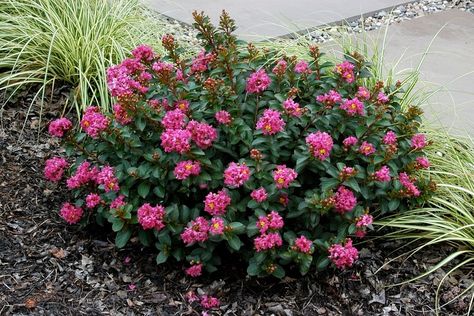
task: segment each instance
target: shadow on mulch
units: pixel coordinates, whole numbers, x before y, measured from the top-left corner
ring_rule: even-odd
[[[0,315],[201,315],[201,308],[194,304],[188,304],[184,296],[189,291],[216,295],[222,302],[219,310],[209,311],[210,315],[433,315],[435,290],[445,272],[441,271],[416,282],[394,287],[387,286],[415,277],[449,253],[450,248],[426,249],[405,261],[401,258],[394,261],[378,273],[373,273],[386,262],[401,253],[400,243],[371,241],[359,246],[360,259],[353,269],[343,272],[334,270],[299,278],[287,277],[280,281],[272,279],[250,279],[245,277],[245,268],[230,263],[213,275],[191,280],[185,277],[181,265],[155,266],[156,251],[144,249],[136,242],[120,250],[114,248],[113,237],[102,228],[93,225],[83,230],[76,226],[69,226],[56,214],[59,207],[67,198],[67,192],[58,186],[45,182],[42,175],[44,160],[60,152],[57,143],[41,132],[37,142],[38,114],[30,115],[23,138],[18,139],[25,116],[25,107],[5,108],[0,132]],[[450,278],[442,294],[442,301],[447,301],[461,291],[469,281],[466,275],[459,273]],[[468,299],[463,299],[451,304],[443,311],[443,315],[460,315],[467,312]],[[58,109],[48,109],[41,124],[60,113]]]

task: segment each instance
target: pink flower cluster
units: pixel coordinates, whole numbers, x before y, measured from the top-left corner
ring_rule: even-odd
[[[165,213],[165,209],[162,205],[157,205],[153,208],[149,203],[145,203],[137,210],[137,214],[138,222],[140,223],[144,230],[153,229],[160,230],[165,227],[164,221]]]
[[[373,216],[369,214],[363,214],[362,216],[358,218],[356,223],[356,227],[366,227],[372,224],[373,222]]]
[[[272,71],[276,76],[281,77],[284,75],[287,69],[287,63],[285,60],[281,59],[282,60],[279,60],[275,66]]]
[[[232,119],[232,118],[230,113],[224,110],[223,110],[216,112],[215,116],[216,120],[219,124],[225,125],[229,125],[231,123]]]
[[[354,99],[350,99],[345,101],[344,103],[340,105],[340,109],[344,110],[347,114],[347,115],[351,116],[360,115],[360,116],[364,115],[364,105],[359,99],[355,98]]]
[[[77,207],[69,203],[64,203],[60,211],[61,216],[67,223],[71,224],[75,224],[80,221],[81,218],[83,214],[83,209],[79,207]]]
[[[208,193],[206,197],[204,202],[205,206],[205,211],[212,215],[217,216],[225,215],[227,207],[231,204],[231,198],[225,190],[221,190],[216,193],[211,193],[213,192]]]
[[[426,139],[426,138],[424,134],[416,134],[412,137],[411,142],[411,147],[416,150],[421,149],[422,149],[427,146]]]
[[[329,253],[329,259],[335,264],[337,268],[342,269],[347,268],[352,266],[354,262],[358,259],[358,250],[352,246],[352,240],[347,238],[345,245],[339,244],[334,244],[328,249]]]
[[[190,104],[191,103],[187,100],[186,100],[182,99],[184,100],[179,100],[177,101],[173,104],[174,108],[174,109],[182,111],[184,113],[185,113],[189,110]],[[169,110],[171,110],[170,108]]]
[[[377,181],[384,182],[389,182],[391,179],[390,173],[390,169],[386,166],[382,166],[379,170],[374,173],[375,178]]]
[[[174,170],[174,174],[176,178],[176,179],[181,180],[187,179],[188,177],[192,175],[196,176],[200,174],[201,170],[201,167],[199,161],[185,160],[187,161],[184,161],[178,162]]]
[[[220,304],[219,300],[215,297],[207,295],[203,295],[202,294],[200,303],[203,308],[208,309],[218,308],[220,305]]]
[[[362,100],[369,100],[371,95],[370,94],[369,90],[365,87],[361,86],[357,88],[359,89],[358,90],[355,96],[359,99]]]
[[[137,59],[143,62],[148,62],[148,63],[152,61],[156,58],[156,56],[152,48],[146,45],[140,45],[136,47],[136,48],[132,50],[132,55]]]
[[[342,102],[342,98],[340,94],[334,90],[331,90],[327,93],[322,95],[318,95],[316,98],[317,101],[321,103],[325,104],[326,108],[331,108],[337,103],[338,103]]]
[[[392,131],[388,131],[384,136],[382,140],[382,142],[386,145],[393,145],[397,143],[397,135]]]
[[[302,115],[303,111],[303,110],[298,103],[294,102],[293,99],[288,99],[283,102],[283,107],[285,111],[288,115],[296,117],[300,117]]]
[[[128,114],[125,108],[120,104],[114,104],[113,107],[114,117],[116,121],[122,125],[126,125],[129,124],[132,120],[132,119]]]
[[[210,227],[209,226],[209,222],[203,217],[197,217],[195,220],[191,221],[181,234],[181,238],[185,244],[190,245],[196,242],[203,242],[207,240]]]
[[[335,210],[336,212],[341,214],[347,212],[349,212],[353,210],[357,203],[357,200],[353,192],[345,187],[346,186],[340,186],[335,194]]]
[[[355,78],[354,73],[354,65],[348,61],[344,61],[336,66],[336,73],[340,75],[347,83],[351,83],[354,82]]]
[[[256,226],[257,225],[261,234],[265,234],[268,230],[276,230],[280,229],[284,226],[284,222],[282,217],[280,216],[278,212],[275,211],[271,211],[270,213],[265,216],[259,216]]]
[[[66,160],[64,158],[58,157],[53,157],[55,158],[48,159],[45,164],[44,175],[47,180],[54,182],[58,182],[62,177],[66,168],[68,168],[68,164]]]
[[[114,174],[114,170],[111,166],[107,166],[102,168],[100,172],[97,176],[97,183],[103,185],[106,192],[112,191],[117,192],[119,189],[118,180]]]
[[[194,264],[190,266],[190,267],[186,269],[185,273],[190,276],[193,277],[197,277],[201,275],[202,273],[202,267],[203,267],[202,263],[197,263],[199,264]]]
[[[85,161],[79,165],[74,175],[67,179],[67,185],[69,189],[74,189],[85,185],[90,182],[96,182],[99,173],[99,169],[97,167],[93,166],[89,162]]]
[[[288,188],[291,183],[295,180],[298,175],[296,171],[294,169],[288,168],[284,165],[277,165],[275,170],[273,172],[273,177],[275,184],[278,189]]]
[[[389,97],[382,92],[379,92],[377,98],[377,102],[381,104],[385,104],[389,102]]]
[[[266,200],[268,196],[267,192],[266,192],[265,188],[261,187],[260,188],[252,191],[250,195],[252,199],[259,203],[260,203]]]
[[[266,73],[264,69],[260,69],[250,75],[246,82],[246,91],[249,93],[259,93],[264,91],[268,88],[271,83],[271,79],[270,78]]]
[[[417,168],[426,169],[430,167],[430,163],[428,159],[429,158],[423,157],[418,157],[417,156],[416,161]]]
[[[100,204],[101,203],[101,199],[100,195],[99,195],[95,193],[91,193],[86,196],[86,206],[89,208],[93,208]]]
[[[248,166],[244,163],[239,163],[231,162],[224,172],[224,183],[229,187],[237,188],[241,186],[250,179],[250,170]]]
[[[211,217],[209,232],[213,235],[222,235],[224,232],[225,225],[223,219],[219,217],[213,217],[212,219]]]
[[[312,249],[312,241],[305,237],[306,236],[301,236],[297,238],[296,238],[294,243],[294,247],[296,251],[307,254],[310,254]]]
[[[167,129],[162,133],[160,137],[161,141],[161,146],[164,148],[165,152],[176,152],[182,154],[189,151],[191,146],[190,144],[191,138],[191,134],[188,130],[178,129]]]
[[[366,141],[364,141],[361,145],[359,149],[359,152],[364,155],[367,156],[368,156],[374,153],[376,150],[374,145]]]
[[[263,135],[273,135],[283,130],[285,126],[285,122],[283,120],[279,111],[271,109],[265,109],[262,115],[257,122],[256,127],[257,129],[262,130]]]
[[[202,123],[192,120],[187,124],[187,129],[191,134],[191,138],[196,144],[199,148],[204,149],[211,147],[213,142],[217,139],[217,132],[215,128],[210,125],[206,123]]]
[[[110,205],[110,209],[119,209],[124,206],[126,205],[125,198],[125,196],[124,195],[120,195],[112,201]]]
[[[100,133],[106,129],[109,125],[109,119],[104,115],[100,113],[98,107],[92,106],[87,108],[80,123],[81,126],[87,134],[93,138],[97,138]]]
[[[200,73],[206,71],[210,62],[212,62],[215,58],[215,57],[212,53],[208,53],[206,54],[205,50],[202,50],[195,59],[192,60],[191,69],[191,73]]]
[[[145,71],[146,67],[142,64],[140,59],[134,58],[130,58],[124,60],[121,64],[113,66],[107,69],[107,84],[112,96],[121,99],[126,99],[131,97],[135,94],[143,94],[148,91],[147,82],[151,79],[151,75]],[[139,57],[145,57],[144,51]]]
[[[421,193],[419,190],[409,177],[405,172],[399,174],[399,180],[402,185],[406,190],[406,193],[410,196],[418,197]]]
[[[297,62],[294,68],[295,73],[301,74],[304,73],[308,74],[312,72],[311,71],[307,62],[303,60],[299,60],[301,61]]]
[[[254,245],[256,252],[266,251],[267,250],[282,246],[282,239],[279,233],[275,232],[273,233],[267,233],[263,234],[258,237],[256,237],[254,241]]]
[[[349,136],[343,140],[343,144],[346,149],[353,146],[357,144],[358,140],[355,136]]]
[[[60,118],[51,122],[49,125],[48,131],[50,135],[58,137],[63,137],[65,132],[69,131],[72,127],[72,124],[70,120],[66,118]]]
[[[186,119],[187,117],[185,113],[179,109],[175,109],[167,112],[166,113],[163,118],[161,122],[161,123],[165,128],[166,129],[181,129],[185,127],[186,123]]]
[[[333,146],[333,140],[331,136],[327,133],[318,131],[319,132],[309,134],[306,138],[306,142],[312,155],[316,158],[322,161],[328,158],[330,154],[331,150]]]

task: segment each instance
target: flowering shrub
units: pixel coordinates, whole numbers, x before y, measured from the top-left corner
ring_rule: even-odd
[[[57,182],[66,174],[68,188],[72,190],[75,201],[64,204],[59,214],[69,223],[86,223],[94,219],[101,225],[110,223],[116,235],[116,245],[121,248],[135,235],[144,246],[154,245],[159,251],[156,260],[158,264],[172,259],[186,262],[185,274],[195,277],[216,270],[222,255],[234,254],[248,262],[247,274],[285,276],[284,266],[294,263],[304,275],[312,266],[320,271],[332,263],[341,269],[350,267],[359,256],[352,239],[363,237],[374,219],[371,214],[405,210],[426,200],[433,188],[429,179],[420,177],[415,170],[429,167],[429,162],[423,155],[423,148],[430,143],[418,132],[421,110],[415,107],[402,110],[398,101],[402,92],[399,85],[386,86],[380,81],[374,86],[365,86],[369,66],[359,54],[347,54],[345,60],[336,65],[326,62],[316,46],[308,47],[313,60],[303,61],[287,56],[276,60],[277,52],[259,51],[250,44],[246,48],[231,35],[236,26],[224,12],[218,28],[214,28],[205,15],[194,13],[195,25],[206,45],[204,50],[192,60],[181,60],[180,49],[171,35],[161,39],[169,55],[159,57],[147,46],[136,47],[131,57],[107,70],[109,91],[117,101],[112,114],[103,114],[95,107],[88,107],[80,123],[81,131],[74,133],[69,119],[61,118],[51,123],[49,133],[64,140],[69,159],[53,158],[46,163],[45,177]],[[215,304],[206,298],[206,304]]]

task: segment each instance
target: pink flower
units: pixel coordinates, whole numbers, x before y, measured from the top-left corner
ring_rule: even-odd
[[[335,194],[335,211],[338,213],[342,214],[346,212],[349,212],[353,210],[357,203],[357,200],[353,192],[345,187],[344,186],[340,186]]]
[[[182,99],[184,100],[179,100],[174,103],[174,108],[183,112],[184,113],[185,113],[189,110],[190,104],[191,103],[187,100],[186,100]]]
[[[416,159],[417,167],[420,168],[426,169],[430,167],[430,163],[428,159],[429,158],[423,157],[417,157]]]
[[[174,68],[173,64],[161,61],[157,61],[152,64],[152,69],[158,74],[164,77],[168,77],[174,72]]]
[[[187,268],[185,272],[188,275],[192,277],[197,277],[201,275],[202,275],[202,264],[200,263],[198,264],[194,264],[190,266],[192,267]]]
[[[214,216],[220,216],[225,214],[226,213],[226,209],[231,203],[231,199],[230,197],[225,190],[221,190],[216,193],[209,192],[204,201],[205,207],[205,211]]]
[[[352,246],[352,240],[347,238],[345,245],[339,244],[334,244],[328,249],[329,253],[329,259],[335,264],[337,268],[342,269],[347,268],[352,266],[354,262],[358,259],[358,250]]]
[[[411,142],[411,147],[414,149],[422,149],[427,145],[426,140],[426,138],[424,134],[416,134],[412,137]]]
[[[306,142],[309,147],[310,153],[316,158],[322,161],[328,158],[332,149],[333,145],[333,141],[331,136],[327,133],[318,131],[319,132],[309,134],[306,138]]]
[[[347,179],[353,176],[357,173],[357,170],[355,168],[351,167],[344,166],[341,171],[340,173],[340,177],[343,179]]]
[[[263,135],[273,135],[283,130],[285,126],[285,122],[281,119],[281,115],[279,111],[271,109],[265,109],[262,115],[257,122],[256,127],[257,129],[262,130]]]
[[[250,179],[250,170],[245,163],[239,163],[231,162],[227,168],[224,172],[224,182],[228,187],[232,187],[236,188],[241,186]]]
[[[406,173],[400,173],[399,176],[399,180],[402,185],[406,190],[406,194],[407,192],[408,196],[412,196],[416,197],[420,195],[421,193],[419,190]]]
[[[164,148],[165,152],[176,152],[182,154],[189,151],[190,149],[191,134],[188,130],[178,129],[168,129],[163,132],[160,137],[161,141],[161,146]]]
[[[185,297],[188,302],[188,303],[192,303],[199,300],[199,298],[195,293],[194,291],[188,291],[185,295]]]
[[[282,59],[278,61],[278,62],[273,69],[272,72],[276,75],[280,77],[282,77],[285,73],[287,69],[287,62],[284,60]]]
[[[225,225],[224,226],[224,221],[222,218],[218,217],[212,217],[211,220],[209,231],[212,235],[222,235],[224,231]]]
[[[364,156],[368,156],[372,154],[376,151],[374,145],[365,141],[360,145],[359,151],[360,153],[366,155]]]
[[[192,60],[191,69],[191,73],[198,73],[206,71],[208,67],[208,64],[214,60],[215,58],[213,54],[212,53],[208,53],[206,54],[205,50],[202,50],[195,59]]]
[[[107,128],[109,124],[109,119],[100,113],[98,108],[94,106],[90,106],[92,107],[87,108],[80,123],[81,126],[87,134],[93,138],[97,138],[99,134]]]
[[[247,93],[259,93],[264,91],[268,88],[271,83],[271,79],[270,78],[266,73],[264,69],[261,69],[251,74],[249,78],[247,78],[246,85],[246,89]]]
[[[297,175],[298,175],[296,171],[290,168],[287,168],[286,165],[277,165],[275,170],[273,172],[273,178],[278,189],[288,188],[291,183],[292,182],[296,179]]]
[[[389,97],[382,92],[379,92],[377,97],[377,101],[382,104],[384,104],[388,102],[389,102]]]
[[[135,58],[140,60],[144,62],[150,62],[155,58],[155,54],[152,48],[146,45],[141,45],[132,50],[132,54]]]
[[[118,209],[126,205],[125,200],[124,202],[125,197],[124,195],[120,195],[112,201],[110,207],[112,209]]]
[[[215,128],[208,124],[204,123],[200,123],[196,121],[192,120],[188,123],[187,130],[191,133],[191,137],[198,147],[202,149],[206,149],[212,146],[212,144],[217,138],[217,132]]]
[[[292,99],[288,99],[283,102],[283,107],[288,115],[296,117],[300,117],[301,116],[303,112],[298,103],[294,102]]]
[[[165,114],[161,122],[161,123],[165,128],[166,129],[183,129],[186,124],[186,120],[187,116],[179,109],[174,109],[176,110],[169,111]]]
[[[60,118],[51,122],[49,125],[48,131],[50,135],[58,137],[63,137],[65,132],[69,131],[72,127],[72,124],[70,120],[66,118]]]
[[[354,82],[355,78],[353,70],[355,66],[348,61],[345,61],[337,65],[335,70],[337,74],[339,74],[347,83],[351,83]]]
[[[259,252],[282,246],[282,239],[280,235],[280,234],[275,232],[275,233],[262,234],[262,235],[254,239],[254,245],[256,252]]]
[[[101,203],[101,199],[100,195],[99,195],[95,193],[91,193],[87,195],[86,200],[86,206],[89,208],[93,208],[100,204]]]
[[[273,230],[277,230],[283,228],[284,224],[283,218],[279,215],[279,213],[275,211],[271,211],[270,213],[265,216],[259,216],[259,218],[256,224],[261,234],[265,234],[269,229]]]
[[[67,223],[71,224],[75,224],[80,221],[81,218],[83,214],[83,212],[82,208],[78,207],[75,206],[69,203],[64,203],[60,211],[61,216]]]
[[[344,147],[348,148],[349,147],[353,146],[357,144],[358,140],[357,138],[353,136],[350,136],[348,137],[343,140],[343,143]]]
[[[369,214],[363,214],[362,216],[358,218],[356,223],[356,227],[366,227],[372,224],[373,222],[373,216]]]
[[[357,238],[362,238],[366,236],[366,231],[364,230],[356,230],[354,234]]]
[[[136,285],[132,283],[133,284],[129,284],[128,287],[129,291],[133,291],[136,290],[137,286]]]
[[[114,106],[113,104],[113,109],[115,120],[122,125],[126,125],[130,123],[132,120],[132,119],[128,114],[126,110],[123,106],[119,104],[115,104]]]
[[[260,188],[252,191],[250,195],[252,199],[259,203],[260,203],[266,200],[268,196],[266,191],[265,188],[261,187]]]
[[[97,176],[97,183],[103,185],[106,192],[113,191],[117,192],[119,189],[118,180],[115,176],[113,167],[108,166],[104,167],[103,167],[99,174]]]
[[[295,240],[294,245],[297,251],[298,251],[302,253],[309,254],[311,253],[312,241],[308,239],[304,236],[300,236]]]
[[[164,221],[165,213],[165,209],[162,205],[157,205],[153,208],[149,203],[145,203],[137,210],[137,214],[138,222],[140,223],[144,230],[153,229],[160,230],[165,227]]]
[[[205,242],[208,238],[209,226],[209,222],[203,217],[197,217],[195,220],[191,221],[181,234],[181,238],[185,244],[190,245],[196,242]]]
[[[338,103],[342,101],[342,98],[340,94],[334,90],[330,90],[328,93],[321,95],[317,96],[316,99],[319,102],[325,104],[326,108],[330,108],[337,103]]]
[[[66,168],[68,168],[68,164],[66,160],[64,158],[58,157],[53,157],[55,158],[48,159],[45,164],[44,174],[45,178],[49,180],[49,181],[56,182],[60,181],[63,175]]]
[[[340,107],[340,109],[344,110],[350,116],[360,115],[364,115],[364,104],[356,98],[352,99],[350,99],[345,101]]]
[[[289,201],[288,195],[286,194],[281,194],[279,197],[278,202],[284,206],[286,207],[288,205]]]
[[[188,177],[192,175],[196,176],[200,174],[201,170],[201,167],[199,161],[185,160],[187,161],[184,161],[178,162],[174,170],[174,174],[176,178],[176,179],[181,180],[187,179]]]
[[[206,295],[202,295],[201,298],[201,306],[206,309],[210,309],[217,308],[221,305],[220,304],[219,300],[215,297],[210,296]]]
[[[396,134],[392,131],[388,131],[384,136],[382,142],[386,145],[392,145],[397,143],[397,138]]]
[[[216,112],[215,117],[218,123],[223,125],[227,125],[231,123],[232,119],[230,113],[224,110],[223,110]]]
[[[107,69],[107,84],[112,96],[122,100],[130,99],[133,95],[146,93],[148,89],[145,84],[149,76],[142,75],[146,68],[140,61],[139,59],[130,58],[124,60],[121,64],[113,66]]]
[[[362,100],[369,100],[370,98],[370,93],[368,89],[365,87],[361,86],[357,88],[359,89],[358,90],[355,96],[359,99]]]
[[[375,172],[375,178],[377,181],[384,182],[389,182],[391,179],[390,173],[390,169],[386,166],[382,166],[379,170]]]
[[[79,166],[76,171],[74,175],[67,180],[67,187],[70,189],[74,189],[84,185],[88,183],[97,181],[97,178],[100,170],[96,167],[91,167],[90,163],[84,160]]]
[[[176,72],[176,79],[177,81],[186,82],[187,80],[186,81],[186,76],[181,69],[177,69]]]
[[[305,73],[309,73],[311,72],[309,68],[309,66],[307,62],[303,60],[301,60],[295,65],[294,70],[296,73],[300,74]]]

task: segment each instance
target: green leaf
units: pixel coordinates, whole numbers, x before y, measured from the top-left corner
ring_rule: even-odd
[[[322,178],[321,181],[321,190],[324,192],[326,192],[334,188],[338,185],[340,181],[338,179],[332,178]]]
[[[159,253],[156,258],[156,263],[159,264],[165,263],[168,259],[168,255],[166,254],[164,254],[166,253],[162,251],[160,252]]]
[[[360,192],[361,190],[358,183],[355,178],[351,178],[344,182],[344,186],[345,185],[352,189],[356,192]]]
[[[123,229],[118,232],[115,238],[115,243],[117,248],[123,248],[127,243],[131,236],[132,232],[132,230],[127,226],[126,225]]]
[[[142,182],[138,187],[138,193],[142,198],[146,198],[148,195],[150,191],[150,184],[147,182]]]
[[[258,265],[254,262],[250,262],[248,267],[247,270],[247,274],[251,276],[257,276],[259,273],[259,269]]]
[[[146,231],[142,230],[139,230],[138,234],[139,240],[144,246],[150,246],[151,242],[150,236],[149,235]]]
[[[232,232],[235,234],[241,234],[245,232],[245,227],[242,223],[238,222],[233,222],[228,225],[232,228]]]
[[[320,257],[317,264],[316,265],[317,270],[323,270],[329,265],[330,261],[330,259],[326,257]]]
[[[397,209],[400,205],[400,200],[398,199],[392,199],[388,204],[389,211],[393,211]]]
[[[298,173],[302,171],[306,166],[308,164],[309,156],[304,156],[299,158],[298,158],[296,162],[295,171]]]
[[[359,125],[356,129],[355,134],[356,132],[356,137],[359,138],[367,131],[367,127],[364,125]]]
[[[155,186],[153,190],[154,194],[160,198],[164,198],[165,196],[165,191],[163,187],[159,185],[157,186]]]
[[[240,250],[241,246],[242,246],[242,242],[241,242],[240,238],[235,235],[233,235],[227,240],[229,245],[232,249],[233,249],[237,251]]]
[[[280,265],[276,265],[276,269],[273,271],[272,275],[280,279],[282,279],[285,275],[285,270]]]
[[[119,218],[114,218],[112,222],[112,229],[114,232],[118,232],[119,231],[123,228],[124,224],[124,222]]]

